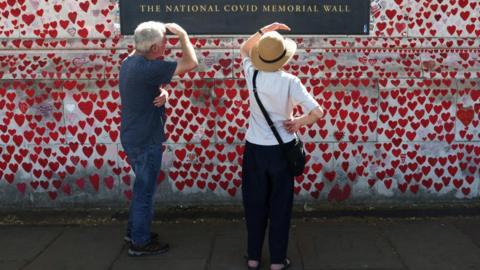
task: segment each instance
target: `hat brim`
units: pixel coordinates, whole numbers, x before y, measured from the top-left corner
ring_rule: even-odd
[[[251,50],[251,60],[256,69],[263,71],[269,72],[273,72],[277,71],[291,59],[295,53],[297,48],[297,44],[292,39],[285,38],[284,42],[286,51],[286,53],[284,57],[273,63],[267,63],[260,59],[259,52],[259,47],[258,49],[259,41]]]

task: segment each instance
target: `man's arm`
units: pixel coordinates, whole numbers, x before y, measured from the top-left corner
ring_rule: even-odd
[[[174,75],[181,74],[192,70],[198,66],[198,62],[197,57],[195,53],[194,48],[190,41],[187,32],[183,28],[178,25],[174,23],[169,23],[165,25],[168,30],[174,34],[177,35],[181,43],[182,49],[182,56],[177,62],[177,66]]]
[[[249,57],[250,57],[250,52],[253,47],[257,43],[261,36],[260,32],[256,32],[245,41],[241,46],[240,51],[242,58]],[[265,26],[260,29],[260,31],[264,34],[271,31],[282,30],[290,31],[290,29],[287,25],[280,23],[276,22],[269,25]]]

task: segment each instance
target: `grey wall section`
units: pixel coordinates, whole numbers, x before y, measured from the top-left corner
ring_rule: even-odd
[[[292,36],[299,48],[295,57],[284,69],[298,76],[327,113],[324,119],[300,132],[310,158],[304,175],[295,179],[296,203],[308,202],[314,205],[402,205],[418,202],[436,204],[477,201],[479,188],[480,42],[479,20],[471,20],[480,10],[474,3],[446,4],[447,13],[413,1],[372,1],[371,35],[367,37],[321,36]],[[132,48],[132,38],[119,36],[117,4],[100,0],[95,2],[68,1],[51,3],[24,2],[0,7],[5,25],[0,30],[0,203],[5,207],[33,208],[38,207],[50,208],[128,206],[135,177],[125,159],[118,136],[120,105],[118,90],[118,72],[121,61]],[[166,144],[157,200],[160,205],[239,205],[241,201],[241,163],[248,116],[248,91],[242,74],[239,48],[246,36],[193,36],[201,66],[164,87],[172,93],[167,105],[168,117],[166,129],[170,135]],[[178,39],[168,40],[167,59],[177,59],[179,51]]]

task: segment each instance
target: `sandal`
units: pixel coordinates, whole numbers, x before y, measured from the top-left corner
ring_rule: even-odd
[[[259,270],[260,268],[260,261],[257,262],[259,263],[257,267],[253,267],[248,265],[248,263],[249,259],[247,255],[245,255],[244,258],[246,261],[246,265],[248,270]]]
[[[287,258],[283,261],[282,265],[283,263],[283,267],[278,270],[283,270],[287,269],[291,267],[291,260],[288,258]]]

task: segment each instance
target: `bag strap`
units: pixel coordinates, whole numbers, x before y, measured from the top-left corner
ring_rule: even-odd
[[[268,113],[260,100],[260,99],[257,92],[256,81],[257,76],[259,71],[257,70],[254,71],[253,80],[253,90],[257,103],[259,106],[267,122],[279,144],[283,145],[284,144],[283,141],[280,136],[271,119],[268,114]]]

